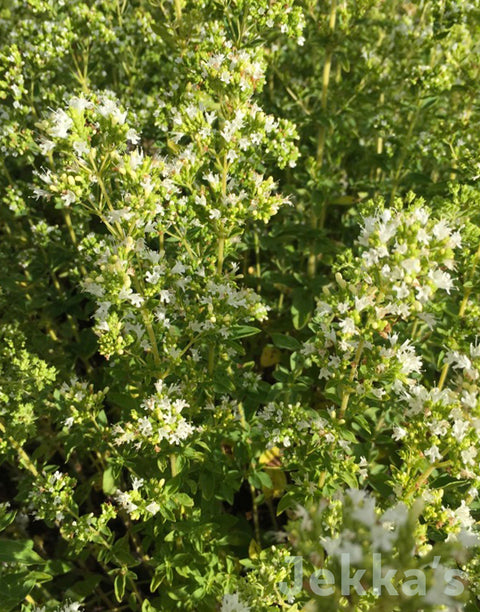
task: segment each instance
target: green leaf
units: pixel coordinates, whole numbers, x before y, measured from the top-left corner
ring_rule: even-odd
[[[310,293],[304,290],[298,289],[293,291],[291,311],[293,324],[296,330],[302,329],[308,322],[314,309],[314,301]]]
[[[297,502],[295,498],[295,494],[293,492],[289,492],[284,495],[280,500],[277,506],[276,512],[277,516],[287,509],[296,506]]]
[[[194,503],[193,499],[185,493],[177,493],[175,496],[175,501],[180,505],[187,507],[193,507]]]
[[[75,353],[84,359],[88,359],[94,355],[98,349],[97,337],[91,329],[92,328],[85,328],[80,333],[80,338],[79,342],[73,345]]]
[[[63,561],[59,559],[53,559],[46,562],[43,569],[47,572],[51,573],[53,577],[54,576],[64,574],[68,572],[72,569],[73,565],[70,563]]]
[[[115,596],[118,602],[122,601],[125,593],[126,579],[126,575],[123,573],[119,573],[115,578],[114,584],[114,588]]]
[[[215,479],[213,475],[214,474],[202,472],[199,479],[199,483],[203,498],[208,501],[208,500],[212,499],[215,487]]]
[[[28,579],[29,574],[27,571],[0,576],[0,590],[1,594],[0,603],[0,612],[9,612],[12,610],[18,610],[21,603],[30,592],[34,586]]]
[[[154,575],[151,581],[150,586],[150,590],[152,593],[156,591],[165,579],[166,577],[164,573],[163,572],[159,572]]]
[[[148,599],[144,599],[144,600],[142,604],[141,612],[157,612],[158,608],[154,607],[149,601]]]
[[[110,495],[114,493],[117,488],[115,475],[113,466],[109,466],[103,473],[102,484],[102,488],[105,494]]]
[[[266,472],[259,471],[251,474],[248,479],[251,485],[258,489],[266,488],[269,489],[273,487],[272,481],[270,477]]]
[[[293,337],[278,333],[272,333],[271,335],[274,345],[282,349],[293,350],[291,351],[300,350],[301,346],[300,342]]]
[[[236,326],[233,326],[230,331],[229,338],[234,340],[255,335],[261,332],[261,329],[252,326],[244,325],[240,325]]]
[[[46,562],[37,553],[33,551],[33,540],[13,540],[2,538],[0,538],[0,561],[2,562],[17,563],[26,565],[37,564],[43,564]]]
[[[16,511],[7,511],[1,516],[0,517],[0,531],[2,531],[6,529],[13,521],[14,520],[17,513]]]

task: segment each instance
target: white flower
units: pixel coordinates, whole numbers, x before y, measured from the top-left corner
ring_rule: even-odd
[[[400,526],[405,524],[408,518],[408,508],[403,502],[399,502],[397,505],[392,508],[390,508],[383,514],[381,518],[382,522],[392,523],[396,526]]]
[[[433,329],[436,322],[436,320],[435,316],[431,313],[419,313],[418,318],[426,323],[426,325],[430,328],[428,329]]]
[[[145,508],[149,513],[153,515],[157,514],[160,509],[160,506],[157,502],[153,501]]]
[[[70,429],[74,423],[74,417],[72,416],[65,419],[64,424],[64,426],[68,429]]]
[[[53,141],[46,139],[44,139],[40,142],[39,147],[43,155],[47,155],[53,149],[55,145]]]
[[[419,273],[421,269],[420,259],[416,258],[408,258],[401,262],[402,267],[410,274]]]
[[[412,214],[412,218],[416,221],[420,222],[423,226],[424,225],[426,224],[429,218],[429,211],[422,207],[418,207],[420,208],[415,209]]]
[[[131,128],[127,131],[126,138],[126,139],[130,141],[133,145],[139,144],[140,140],[140,136],[138,134],[135,129]]]
[[[360,477],[365,478],[368,476],[368,463],[367,459],[363,456],[361,456],[358,464],[359,470],[358,469],[359,475]]]
[[[464,500],[462,500],[461,505],[454,511],[454,515],[461,527],[465,529],[468,529],[474,526],[475,522],[470,513],[470,509]]]
[[[144,299],[140,294],[136,293],[132,293],[129,295],[129,299],[132,305],[136,307],[140,307],[144,302]]]
[[[376,519],[375,508],[375,499],[372,497],[366,497],[363,502],[363,505],[355,507],[352,513],[352,517],[370,528],[374,524]]]
[[[339,326],[345,334],[356,334],[357,332],[354,321],[351,317],[347,317],[347,318],[340,322]]]
[[[130,153],[130,165],[133,171],[134,170],[135,170],[142,164],[144,156],[142,152],[136,149]]]
[[[53,124],[48,133],[53,137],[58,138],[68,138],[68,132],[73,125],[73,121],[67,113],[64,110],[60,109],[53,114]]]
[[[442,455],[441,455],[437,446],[436,445],[432,445],[428,450],[424,451],[424,455],[429,459],[431,463],[434,463],[442,459]]]
[[[139,430],[140,434],[146,437],[150,437],[152,435],[153,431],[153,427],[151,423],[148,419],[147,417],[142,417],[138,420]]]
[[[222,606],[220,612],[250,612],[250,607],[248,606],[240,600],[238,593],[232,594],[227,594],[223,596],[222,602]]]
[[[73,148],[79,157],[80,156],[86,155],[90,152],[90,148],[88,145],[85,141],[75,141],[73,144]]]
[[[385,526],[384,525],[372,525],[371,530],[372,546],[374,550],[381,550],[387,552],[391,550],[393,541],[396,539],[396,533]]]
[[[422,361],[420,357],[415,354],[415,349],[407,339],[401,346],[398,350],[397,357],[401,365],[401,372],[407,375],[413,372],[420,373],[422,365]]]
[[[448,246],[453,249],[457,248],[461,246],[462,240],[461,235],[459,231],[455,231],[451,236],[449,241]]]
[[[176,274],[183,275],[186,269],[184,265],[179,261],[177,261],[171,271],[172,274]]]
[[[432,281],[437,288],[445,290],[449,294],[454,285],[453,286],[453,281],[449,273],[437,269],[429,272],[428,276]]]
[[[417,235],[417,239],[420,243],[427,244],[430,242],[430,234],[423,228],[422,228],[418,231]]]
[[[117,124],[124,125],[127,113],[126,112],[121,112],[117,106],[116,102],[108,98],[103,100],[103,104],[98,108],[98,112],[105,117],[112,117]]]
[[[408,297],[410,292],[408,287],[405,282],[400,285],[395,285],[394,284],[393,289],[396,293],[398,299],[403,299]]]
[[[407,430],[402,427],[398,426],[397,426],[393,428],[393,432],[392,436],[393,440],[397,441],[403,439],[407,434]]]
[[[92,107],[92,103],[82,97],[77,97],[75,96],[70,99],[69,104],[70,108],[71,108],[79,112],[83,111],[84,109]]]
[[[109,222],[113,223],[117,223],[124,219],[127,221],[130,220],[133,215],[132,211],[127,208],[122,208],[120,209],[114,210],[107,212],[107,218]]]
[[[396,233],[397,228],[395,223],[379,223],[378,228],[378,236],[382,244],[386,244]]]
[[[142,478],[137,478],[135,475],[132,479],[132,487],[135,491],[142,487],[144,483],[144,479]]]
[[[223,70],[220,75],[220,80],[226,84],[230,83],[231,79],[231,75],[230,74],[227,70]]]
[[[445,436],[448,430],[449,426],[448,422],[444,420],[439,421],[435,420],[434,422],[430,424],[429,428],[432,434],[441,437]]]
[[[221,214],[219,210],[214,208],[209,211],[209,216],[211,220],[220,218]]]
[[[439,240],[443,240],[449,237],[451,233],[451,229],[445,220],[442,219],[436,223],[433,227],[432,231],[435,237]]]
[[[81,604],[77,602],[69,602],[71,603],[66,603],[57,611],[60,612],[79,612],[84,609],[83,608],[82,604]]]
[[[423,304],[428,301],[432,293],[432,289],[427,285],[423,286],[420,286],[416,288],[418,301],[422,303]]]
[[[474,465],[474,460],[478,453],[476,448],[474,446],[470,446],[468,449],[461,451],[461,454],[462,460],[465,465]]]
[[[118,489],[114,495],[116,501],[129,513],[134,511],[139,507],[131,501],[130,498],[129,492],[125,491],[125,492]]]
[[[462,393],[462,399],[461,397],[462,404],[468,408],[472,409],[476,408],[477,402],[477,392],[475,391],[470,392],[466,390],[465,389]]]
[[[76,196],[72,191],[68,190],[68,191],[64,193],[61,197],[66,207],[70,206],[76,200]]]
[[[470,426],[468,422],[462,419],[456,419],[453,424],[452,431],[453,434],[457,440],[462,441],[468,433]]]

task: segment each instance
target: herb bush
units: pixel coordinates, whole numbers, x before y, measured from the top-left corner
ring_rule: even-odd
[[[478,552],[480,416],[479,379],[480,133],[480,2],[453,0],[95,0],[3,0],[0,6],[1,289],[0,358],[0,611],[176,610],[237,612],[273,610],[396,611],[479,609],[480,571]]]

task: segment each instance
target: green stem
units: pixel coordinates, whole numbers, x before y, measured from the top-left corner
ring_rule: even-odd
[[[218,274],[222,274],[223,265],[224,259],[225,237],[222,230],[219,236],[218,240],[217,263],[217,272]]]
[[[255,261],[255,272],[257,279],[257,292],[260,292],[261,287],[260,286],[261,271],[260,256],[260,243],[258,234],[258,230],[254,230],[254,239]]]
[[[350,386],[351,382],[352,383],[358,368],[358,366],[364,346],[364,341],[360,340],[358,344],[357,350],[351,368],[350,376],[348,381]],[[339,415],[339,419],[343,418],[347,409],[351,392],[352,391],[348,390],[343,393],[341,405]]]
[[[328,104],[328,94],[333,54],[333,50],[330,45],[326,51],[322,80],[322,85],[321,104],[323,121],[325,121]],[[324,122],[319,128],[316,159],[319,171],[323,165],[326,136],[326,127]],[[316,250],[316,240],[314,239],[311,244],[307,264],[307,273],[310,278],[314,278],[316,274],[317,257]],[[330,5],[329,24],[329,28],[331,35],[334,32],[336,23],[337,5],[337,0],[332,0]],[[316,231],[319,227],[319,219],[314,206],[310,218],[310,223],[312,230]],[[325,218],[325,214],[326,202],[323,202],[321,217]]]
[[[404,164],[406,160],[409,148],[418,119],[420,115],[420,98],[417,102],[416,108],[412,112],[408,131],[400,155],[398,164],[394,176],[392,190],[390,198],[390,203],[392,204],[396,196],[402,175]]]
[[[129,582],[134,592],[137,599],[140,604],[143,604],[144,600],[137,587],[134,580],[129,576],[128,578],[128,582]]]
[[[434,463],[424,470],[414,483],[410,491],[410,494],[414,493],[419,488],[426,482],[435,469],[448,465],[449,461],[444,461],[440,463]]]
[[[254,525],[255,539],[259,546],[261,542],[260,535],[260,524],[259,519],[258,504],[256,500],[256,491],[254,486],[250,484],[250,489],[252,500],[252,509]]]
[[[170,462],[172,477],[175,477],[178,473],[178,468],[175,454],[171,454],[170,457]]]
[[[73,225],[70,214],[70,213],[66,208],[62,209],[64,218],[68,233],[70,237],[72,243],[77,249],[78,245],[77,240]],[[84,266],[80,263],[79,269],[81,273],[85,277],[87,277],[87,272]]]
[[[19,456],[20,461],[25,468],[36,478],[40,475],[36,467],[22,447],[13,437],[7,434],[7,439],[11,445],[16,451]],[[0,420],[0,431],[2,434],[6,434],[6,428]]]
[[[224,258],[225,241],[225,237],[222,228],[219,233],[217,247],[217,263],[216,268],[217,274],[221,275],[222,274]],[[214,371],[215,361],[215,347],[213,339],[212,343],[209,348],[208,361],[208,372],[211,377]]]
[[[176,20],[179,21],[182,19],[182,0],[174,0],[174,4]]]
[[[258,509],[258,504],[256,498],[257,497],[255,487],[249,482],[252,501],[252,510],[254,525],[255,539],[259,546],[261,545],[260,530],[259,514]],[[238,408],[240,419],[241,424],[244,430],[247,430],[247,424],[243,407],[243,405],[239,404]],[[250,466],[251,464],[251,458],[250,460]]]

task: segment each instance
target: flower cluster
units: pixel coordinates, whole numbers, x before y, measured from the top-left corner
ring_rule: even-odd
[[[336,389],[334,397],[340,403],[350,390],[360,397],[369,396],[373,399],[384,400],[388,397],[387,381],[397,394],[415,383],[415,378],[423,371],[423,361],[411,339],[405,336],[405,324],[411,323],[416,329],[435,326],[435,316],[431,306],[437,291],[451,293],[453,286],[454,250],[461,245],[460,233],[452,228],[445,219],[434,219],[421,201],[405,209],[379,210],[363,218],[363,224],[358,243],[359,255],[345,255],[345,262],[336,274],[336,287],[326,290],[327,299],[318,300],[314,328],[318,331],[314,341],[308,340],[302,351],[306,359],[319,365],[319,380],[326,380],[329,389]],[[345,386],[339,397],[337,383]]]
[[[115,425],[113,431],[115,444],[120,445],[132,443],[138,451],[142,446],[147,444],[157,447],[165,440],[171,445],[178,445],[191,436],[195,429],[182,415],[182,410],[189,405],[181,398],[173,399],[174,389],[164,389],[163,381],[159,380],[155,385],[156,393],[142,402],[140,411],[131,411],[131,422]]]
[[[325,501],[311,509],[299,508],[295,520],[289,524],[288,531],[294,545],[305,561],[313,566],[313,575],[320,579],[314,585],[313,590],[318,606],[342,606],[346,595],[361,609],[376,609],[375,604],[393,595],[404,609],[415,610],[420,606],[455,606],[455,601],[464,601],[464,572],[458,569],[457,563],[464,569],[471,555],[471,549],[479,545],[478,533],[471,531],[471,523],[459,536],[461,543],[438,543],[426,551],[422,546],[424,527],[418,518],[422,503],[416,503],[410,510],[402,502],[383,510],[377,507],[375,498],[363,490],[349,489],[329,503]],[[347,582],[350,588],[344,588]]]

